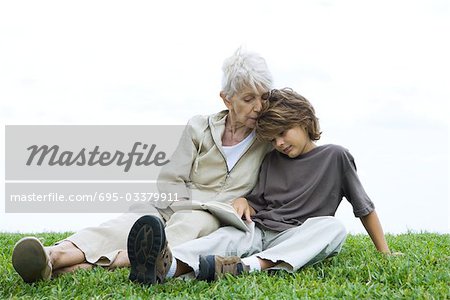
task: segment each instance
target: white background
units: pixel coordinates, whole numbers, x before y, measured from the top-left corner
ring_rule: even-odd
[[[386,232],[397,233],[412,231],[449,232],[449,85],[450,71],[448,34],[450,30],[449,1],[418,1],[193,1],[0,1],[0,114],[2,129],[0,133],[0,168],[4,170],[4,124],[184,124],[194,114],[211,114],[224,108],[219,97],[222,61],[241,45],[264,56],[273,74],[276,88],[290,86],[314,103],[324,136],[319,143],[336,143],[347,147],[355,157],[361,179],[374,203]],[[28,232],[77,230],[113,216],[104,214],[4,214],[4,184],[0,185],[0,231]],[[348,203],[344,200],[337,214],[352,232],[365,232],[359,220],[354,218]],[[4,183],[4,171],[0,178]]]

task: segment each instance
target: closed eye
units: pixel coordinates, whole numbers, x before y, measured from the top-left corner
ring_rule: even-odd
[[[282,131],[275,136],[275,137],[270,140],[271,143],[276,143],[276,139],[280,137],[283,137],[286,131],[282,130],[284,131]]]

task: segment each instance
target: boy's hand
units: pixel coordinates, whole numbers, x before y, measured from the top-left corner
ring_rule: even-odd
[[[255,213],[254,209],[249,205],[247,199],[242,197],[236,199],[232,202],[232,206],[236,211],[238,215],[242,218],[244,216],[246,221],[248,222],[252,222],[251,219],[251,215],[254,215]]]

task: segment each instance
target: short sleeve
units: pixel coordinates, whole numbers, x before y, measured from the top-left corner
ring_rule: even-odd
[[[347,151],[344,152],[343,159],[344,169],[343,184],[342,188],[344,197],[351,203],[355,217],[361,217],[367,215],[375,209],[375,207],[373,203],[365,191],[361,183],[356,170],[356,165],[354,161],[353,156]]]

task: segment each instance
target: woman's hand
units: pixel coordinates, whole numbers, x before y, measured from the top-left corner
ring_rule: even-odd
[[[248,222],[252,222],[251,220],[251,216],[255,214],[255,210],[249,205],[247,199],[242,197],[236,199],[232,201],[232,206],[236,211],[238,215],[242,218],[244,216],[246,221]]]

